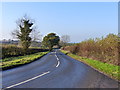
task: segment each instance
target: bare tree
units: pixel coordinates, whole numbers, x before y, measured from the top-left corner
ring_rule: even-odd
[[[65,44],[66,43],[70,42],[70,36],[68,35],[62,35],[61,38],[61,42],[62,40]]]
[[[41,42],[42,40],[42,36],[40,32],[37,28],[38,27],[34,27],[34,29],[32,31],[30,37],[31,35],[32,41]]]
[[[39,30],[35,27],[32,31],[30,37],[31,35],[32,40],[31,45],[33,47],[40,47],[41,46],[42,36]]]
[[[70,36],[68,35],[63,35],[62,34],[60,43],[62,46],[66,46],[68,42],[69,44],[70,41]]]

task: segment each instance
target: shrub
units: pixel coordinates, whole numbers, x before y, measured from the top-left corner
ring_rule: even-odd
[[[104,38],[99,39],[101,38],[91,39],[87,40],[75,45],[71,46],[67,46],[62,49],[65,50],[69,51],[74,54],[85,57],[95,59],[103,62],[112,64],[116,65],[120,65],[120,63],[118,61],[118,54],[119,56],[118,51],[119,51],[118,48],[120,48],[120,45],[118,43],[118,36],[113,34],[110,34],[108,35]]]
[[[18,45],[2,45],[0,46],[2,50],[2,54],[0,58],[3,58],[1,59],[5,58],[17,56],[27,55],[39,52],[47,51],[47,49],[33,48],[29,48],[27,52],[25,54],[23,48],[21,47],[16,46]]]

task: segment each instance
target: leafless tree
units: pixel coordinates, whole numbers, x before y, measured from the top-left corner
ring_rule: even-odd
[[[68,35],[62,35],[61,38],[61,42],[62,40],[65,44],[66,43],[70,42],[70,36]]]
[[[68,35],[62,35],[61,38],[60,44],[63,46],[68,45],[66,44],[70,42],[70,36]]]
[[[32,30],[30,37],[31,35],[32,41],[41,42],[42,40],[42,36],[40,32],[37,28],[38,27],[34,27],[33,32]]]

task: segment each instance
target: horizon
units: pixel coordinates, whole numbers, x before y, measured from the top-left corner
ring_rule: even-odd
[[[27,14],[30,18],[35,20],[35,24],[36,24],[39,30],[43,36],[51,32],[55,32],[56,34],[60,36],[65,35],[69,35],[72,43],[77,43],[86,40],[90,38],[101,38],[102,36],[104,37],[110,33],[117,34],[118,32],[118,22],[117,24],[118,18],[118,3],[116,2],[37,2],[3,2],[2,5],[2,33],[0,36],[1,39],[13,39],[10,34],[13,30],[17,27],[15,22],[20,18],[24,16],[24,14]]]

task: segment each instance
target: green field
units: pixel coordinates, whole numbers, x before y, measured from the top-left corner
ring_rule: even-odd
[[[81,57],[77,55],[66,52],[68,51],[61,50],[61,51],[71,57],[84,63],[96,69],[101,72],[102,72],[108,76],[112,78],[120,81],[120,73],[118,69],[120,69],[120,66],[109,64],[101,62],[100,61],[87,58]]]
[[[32,55],[27,55],[23,56],[13,57],[2,59],[0,61],[1,62],[0,65],[2,66],[2,70],[6,70],[7,69],[16,67],[22,65],[32,62],[42,57],[43,56],[49,52],[37,52],[39,53],[30,54]]]

